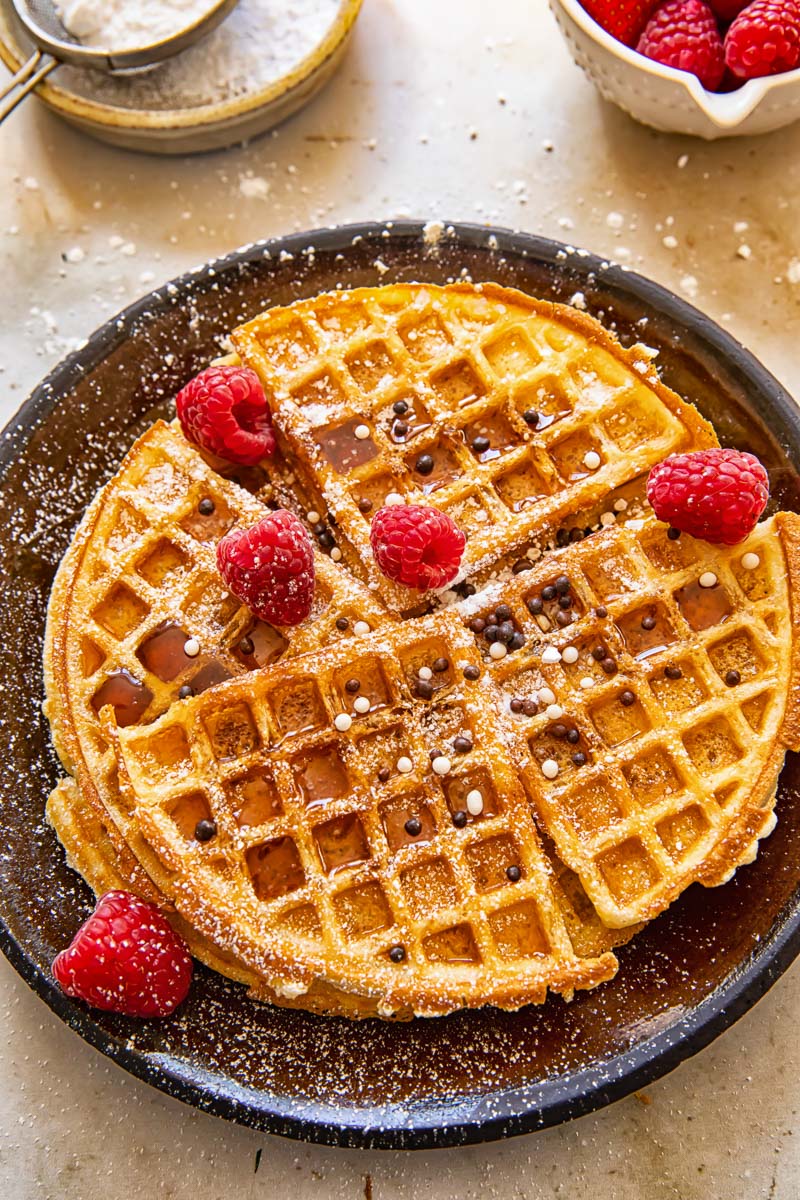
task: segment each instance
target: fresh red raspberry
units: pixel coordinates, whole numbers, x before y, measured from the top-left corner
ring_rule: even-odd
[[[383,507],[375,514],[371,525],[370,538],[374,557],[381,571],[393,581],[418,590],[439,589],[448,585],[457,575],[466,542],[465,535],[447,514],[430,507],[398,504]]]
[[[768,476],[760,461],[752,454],[731,449],[711,449],[690,453],[670,456],[650,470],[647,486],[647,496],[658,518],[680,531],[715,544],[734,545],[745,539],[754,528],[767,503],[769,492]]]
[[[313,603],[315,572],[313,545],[309,533],[301,521],[287,510],[276,510],[245,530],[233,529],[224,536],[217,546],[217,566],[229,590],[261,619],[275,625],[292,626],[299,624],[309,615]]]
[[[257,375],[250,369],[242,366],[225,365],[206,368],[188,383],[176,396],[177,413],[185,437],[202,448],[232,463],[251,466],[272,455],[276,444],[265,392]]]
[[[175,932],[157,907],[128,892],[116,889],[101,897],[93,913],[77,932],[69,947],[58,954],[52,965],[53,975],[64,992],[100,1009],[141,1017],[167,1016],[187,997],[192,976],[192,960],[183,939]]]
[[[629,46],[634,46],[659,0],[581,0],[582,5],[589,15],[607,32],[620,41]]]
[[[650,19],[637,45],[638,52],[654,61],[695,75],[706,90],[715,91],[722,81],[725,69],[723,45],[714,14],[704,0],[665,0]]]
[[[791,71],[800,65],[800,0],[752,0],[734,20],[725,38],[725,57],[728,68],[739,78],[745,80]]]

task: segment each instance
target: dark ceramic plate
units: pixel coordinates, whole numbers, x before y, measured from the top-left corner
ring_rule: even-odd
[[[326,1143],[370,1147],[431,1147],[489,1140],[542,1128],[603,1106],[660,1076],[703,1047],[757,1001],[800,951],[800,808],[797,758],[790,754],[781,779],[778,828],[753,864],[721,890],[693,888],[621,952],[618,978],[593,992],[509,1015],[490,1010],[398,1026],[372,1021],[354,1024],[253,1005],[238,986],[200,967],[189,1000],[172,1020],[138,1022],[86,1009],[55,991],[47,967],[90,909],[89,891],[71,871],[42,815],[46,796],[59,774],[41,714],[41,646],[47,596],[56,566],[83,509],[139,432],[166,407],[165,400],[218,349],[218,337],[262,308],[331,288],[408,279],[442,282],[466,271],[474,280],[494,280],[563,301],[582,291],[589,309],[616,328],[623,341],[642,340],[658,348],[665,380],[713,420],[723,441],[756,451],[770,468],[774,504],[798,509],[800,416],[786,392],[738,343],[684,302],[640,277],[543,239],[467,226],[458,227],[435,248],[426,245],[419,225],[345,227],[244,249],[155,293],[106,325],[39,387],[7,430],[0,446],[2,729],[10,734],[0,785],[0,944],[17,970],[67,1024],[123,1067],[162,1090],[207,1111],[274,1133]]]

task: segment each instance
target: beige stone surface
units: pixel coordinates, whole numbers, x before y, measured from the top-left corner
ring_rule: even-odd
[[[367,0],[352,48],[337,79],[308,109],[279,130],[243,148],[191,159],[161,160],[104,148],[72,132],[31,101],[0,132],[0,416],[7,418],[50,366],[124,304],[188,267],[260,237],[336,222],[402,216],[488,221],[554,236],[620,260],[688,296],[738,336],[797,394],[800,386],[800,125],[759,140],[729,140],[710,145],[648,131],[602,103],[571,62],[543,0]],[[646,1092],[564,1128],[490,1147],[417,1155],[345,1153],[278,1141],[195,1113],[119,1072],[59,1023],[2,961],[0,965],[0,1196],[9,1200],[136,1200],[153,1195],[200,1200],[275,1196],[290,1187],[299,1200],[364,1197],[369,1175],[374,1200],[465,1197],[685,1200],[793,1200],[800,1192],[800,1147],[794,1130],[800,1098],[800,970],[792,969],[762,1003],[707,1050]]]

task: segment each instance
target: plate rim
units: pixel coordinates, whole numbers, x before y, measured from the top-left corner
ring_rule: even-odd
[[[567,1076],[552,1076],[537,1083],[490,1094],[494,1113],[455,1114],[454,1119],[440,1112],[445,1121],[415,1120],[415,1105],[404,1105],[402,1123],[386,1122],[386,1111],[370,1108],[334,1109],[337,1114],[354,1116],[353,1122],[324,1116],[324,1104],[316,1100],[307,1107],[323,1117],[297,1115],[297,1104],[274,1093],[244,1088],[225,1075],[167,1066],[157,1055],[143,1053],[99,1025],[89,1008],[65,996],[11,932],[0,894],[0,949],[17,972],[61,1020],[94,1047],[132,1075],[191,1106],[257,1130],[329,1146],[371,1149],[433,1149],[488,1142],[550,1127],[601,1108],[655,1081],[701,1050],[757,1003],[800,953],[800,887],[774,920],[771,931],[716,989],[677,1021],[610,1059],[590,1065]],[[312,245],[320,252],[344,252],[355,238],[385,246],[387,236],[424,247],[425,221],[398,220],[354,223],[270,238],[241,247],[178,276],[132,303],[93,332],[82,345],[53,368],[9,420],[0,438],[0,483],[18,456],[21,442],[30,440],[59,395],[124,340],[139,319],[182,303],[221,274],[282,253],[296,254]],[[602,257],[535,234],[465,222],[442,222],[452,246],[530,259],[555,269],[566,260],[577,278],[600,275],[609,287],[641,301],[686,328],[742,379],[754,381],[772,395],[773,408],[796,437],[795,456],[800,456],[800,411],[785,388],[740,342],[698,309],[658,283]],[[470,1097],[469,1110],[480,1109],[480,1098]],[[460,1102],[449,1101],[448,1112]]]

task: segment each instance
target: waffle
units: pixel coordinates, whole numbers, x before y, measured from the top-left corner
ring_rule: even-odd
[[[120,801],[114,760],[97,715],[104,704],[113,703],[120,724],[148,722],[176,701],[184,684],[198,691],[228,677],[243,674],[287,654],[309,651],[332,640],[351,637],[355,616],[377,623],[388,618],[381,605],[351,577],[320,553],[316,555],[317,581],[314,610],[297,628],[280,630],[254,620],[251,613],[226,591],[215,567],[215,543],[234,523],[253,524],[268,509],[234,482],[223,480],[184,439],[177,426],[158,422],[134,445],[118,472],[89,509],[60,568],[51,594],[45,649],[46,714],[50,720],[55,746],[67,770],[78,779],[84,799],[107,824],[123,868],[144,897],[159,899],[151,879],[160,872]],[[198,640],[201,652],[192,659],[182,649],[190,635]],[[200,513],[200,500],[212,500],[213,513]],[[253,653],[242,653],[242,639],[250,637]],[[346,630],[336,625],[350,615]],[[256,477],[263,494],[263,472]]]
[[[382,1016],[409,1007],[422,1016],[489,1004],[511,1009],[544,1000],[548,988],[566,994],[611,978],[617,967],[613,954],[580,958],[569,939],[528,803],[499,737],[499,725],[486,721],[492,686],[485,674],[474,681],[463,673],[479,659],[472,636],[455,613],[442,612],[412,623],[382,626],[356,655],[353,644],[340,644],[225,683],[172,709],[148,727],[109,731],[116,737],[121,785],[147,841],[172,876],[170,898],[186,921],[261,975],[286,974],[285,992],[299,996],[319,977],[346,991],[376,999]],[[241,824],[241,795],[256,779],[267,796],[258,825]],[[431,662],[437,674],[433,697],[420,701],[413,686],[420,668]],[[474,749],[457,754],[447,774],[437,773],[443,754],[456,738],[471,739]],[[218,835],[201,845],[191,835],[199,819],[214,820]],[[357,711],[357,697],[370,701],[364,714]],[[477,794],[481,799],[481,813],[470,813]]]
[[[332,513],[336,525],[322,534],[335,537],[346,562],[397,612],[409,616],[424,610],[426,597],[390,582],[375,567],[369,544],[370,517],[390,493],[446,510],[469,537],[462,569],[478,587],[507,555],[520,553],[575,524],[575,517],[673,452],[718,444],[711,428],[694,409],[661,384],[643,347],[626,350],[595,320],[571,308],[539,301],[498,285],[400,285],[327,294],[268,311],[235,331],[231,339],[241,359],[262,377],[285,449],[320,513]]]
[[[800,615],[800,517],[784,512],[759,525],[747,541],[731,548],[713,546],[684,535],[676,542],[651,514],[631,518],[558,552],[526,573],[510,577],[459,606],[497,688],[496,702],[523,782],[560,859],[577,874],[596,912],[607,926],[625,926],[655,917],[693,880],[712,886],[726,881],[740,863],[753,859],[756,840],[772,831],[776,782],[787,748],[800,749],[798,619]],[[511,621],[526,637],[525,647],[495,662],[479,626],[500,601],[509,607]],[[562,713],[549,714],[539,692],[548,688]],[[558,582],[568,581],[566,608],[559,605]]]

